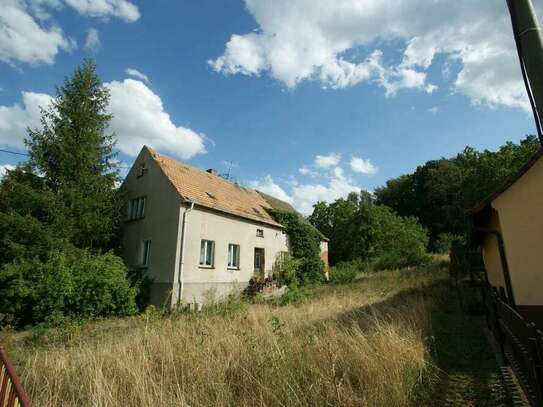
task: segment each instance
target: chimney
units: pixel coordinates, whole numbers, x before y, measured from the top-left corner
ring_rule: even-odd
[[[207,169],[206,172],[211,174],[214,175],[218,175],[218,171],[214,169],[210,168],[211,169]]]

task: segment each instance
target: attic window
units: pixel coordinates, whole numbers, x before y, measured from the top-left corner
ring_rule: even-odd
[[[256,236],[259,237],[264,237],[264,230],[262,229],[256,229]]]
[[[142,162],[139,167],[137,178],[144,176],[147,171],[147,168],[145,162]]]
[[[216,199],[216,196],[213,194],[209,192],[206,192],[206,193],[210,198],[215,199]]]

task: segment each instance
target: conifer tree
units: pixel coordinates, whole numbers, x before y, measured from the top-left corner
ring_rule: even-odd
[[[118,180],[114,149],[115,135],[108,132],[108,126],[112,117],[107,111],[110,96],[108,90],[98,78],[94,61],[88,60],[74,70],[72,76],[66,79],[63,85],[57,88],[56,96],[50,106],[42,111],[41,129],[29,130],[29,137],[25,142],[28,148],[30,157],[29,163],[34,173],[40,175],[47,187],[65,207],[66,216],[64,223],[66,237],[75,247],[95,249],[108,249],[116,234],[121,210],[120,201],[115,185]]]

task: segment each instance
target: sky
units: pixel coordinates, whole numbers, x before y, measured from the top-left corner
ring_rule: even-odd
[[[488,150],[535,132],[517,58],[505,1],[491,0],[389,0],[197,0],[0,0],[0,148],[23,153],[27,127],[39,127],[40,107],[47,107],[56,88],[85,58],[95,58],[99,75],[111,94],[109,110],[114,116],[109,129],[117,134],[120,161],[129,167],[143,145],[201,168],[213,168],[230,175],[237,182],[286,200],[307,215],[316,201],[332,201],[353,191],[376,189],[392,177],[411,172],[427,160],[453,156],[467,145]],[[25,157],[0,152],[0,176]]]

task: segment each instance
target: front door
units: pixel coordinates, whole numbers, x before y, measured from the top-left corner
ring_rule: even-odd
[[[262,275],[264,274],[265,266],[265,253],[263,248],[255,248],[254,253],[254,270],[255,274],[259,274]]]

